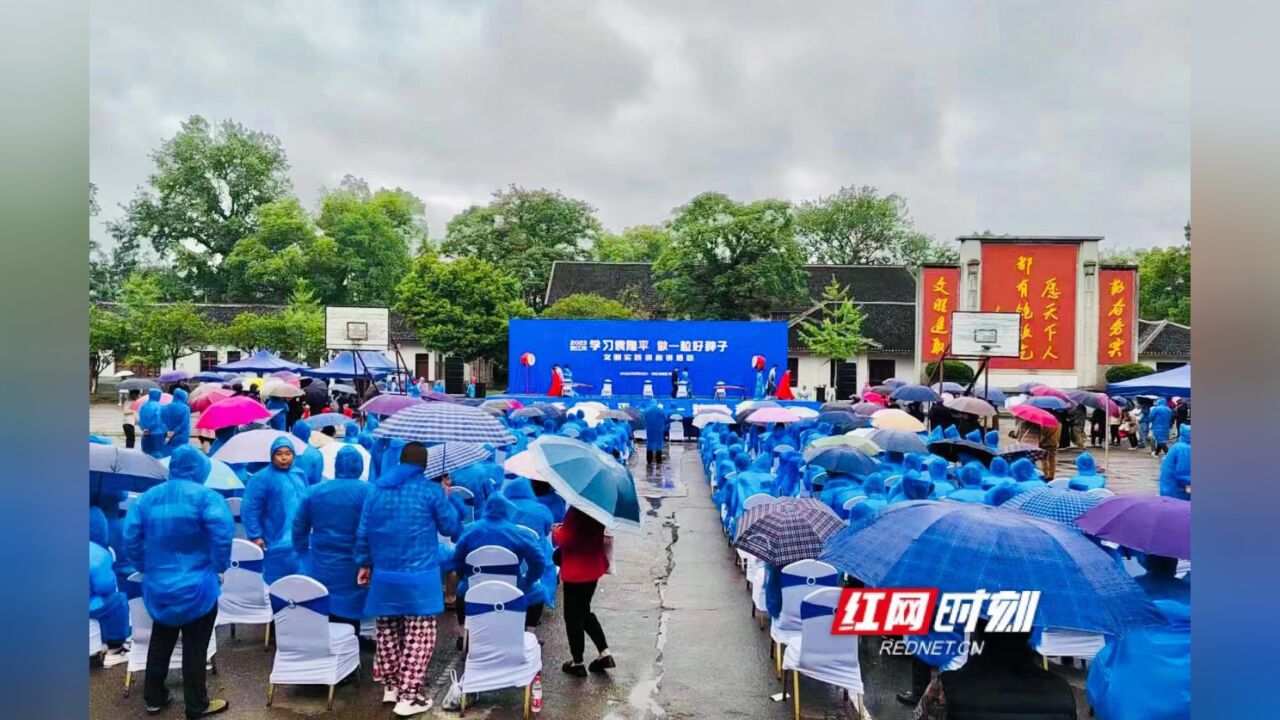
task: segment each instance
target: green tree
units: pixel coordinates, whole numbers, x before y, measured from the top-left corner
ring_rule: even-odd
[[[821,319],[806,318],[799,326],[799,335],[805,346],[815,355],[828,359],[833,384],[835,362],[848,360],[862,353],[871,345],[871,341],[862,335],[862,327],[865,317],[860,307],[852,302],[846,290],[834,278],[824,289]]]
[[[671,243],[671,236],[667,229],[660,226],[648,225],[641,225],[628,228],[617,234],[605,232],[596,237],[593,252],[595,260],[605,262],[655,262],[661,254]]]
[[[343,281],[335,289],[317,283],[315,289],[323,301],[359,305],[390,306],[395,300],[395,285],[409,268],[412,249],[424,243],[426,239],[421,201],[406,191],[382,189],[372,193],[363,180],[347,175],[337,189],[323,191],[317,224],[333,242],[334,260],[326,259],[321,266],[329,272],[339,272]]]
[[[301,281],[306,280],[325,302],[340,302],[344,297],[345,264],[333,239],[322,235],[300,203],[292,197],[260,206],[258,213],[259,231],[237,243],[224,264],[228,277],[228,295],[239,301],[279,304],[285,302]]]
[[[533,311],[520,299],[520,283],[490,262],[476,258],[459,258],[448,263],[428,253],[419,256],[398,286],[396,308],[418,332],[423,344],[431,349],[468,360],[498,361],[506,357],[509,319],[533,317]]]
[[[211,337],[211,332],[203,315],[189,302],[150,305],[144,311],[132,312],[130,316],[131,327],[135,333],[134,353],[138,358],[157,368],[168,362],[171,368],[176,368],[177,359],[204,348]]]
[[[292,304],[278,312],[259,313],[242,312],[215,334],[219,342],[249,353],[264,349],[277,353],[287,358],[310,363],[321,361],[325,352],[324,319],[323,310],[317,306]]]
[[[113,235],[134,240],[147,239],[162,258],[172,258],[176,267],[198,294],[216,299],[225,298],[229,279],[222,265],[238,241],[258,231],[257,208],[286,196],[289,192],[288,161],[279,140],[270,134],[254,131],[230,120],[213,123],[200,116],[191,116],[175,136],[167,140],[151,155],[156,167],[147,184],[127,206],[124,218],[109,225]]]
[[[526,303],[536,308],[542,306],[552,264],[558,260],[582,260],[588,258],[601,227],[594,214],[595,209],[585,202],[567,197],[560,192],[543,189],[529,190],[512,185],[505,190],[496,191],[487,206],[472,206],[450,220],[440,252],[453,257],[475,257],[491,263],[519,282],[521,294]]]
[[[915,230],[905,199],[895,194],[881,196],[873,186],[842,187],[836,194],[803,203],[796,210],[797,235],[812,262],[850,265],[891,264],[918,265],[925,262],[954,262],[959,253],[954,248],[939,244],[930,237]]]
[[[698,319],[743,320],[767,314],[781,306],[795,306],[806,302],[807,278],[803,269],[804,253],[795,239],[792,208],[787,202],[776,200],[764,200],[742,205],[719,193],[704,193],[678,209],[669,225],[673,240],[654,265],[655,285],[664,305],[674,316]]]
[[[100,374],[106,366],[118,362],[123,363],[130,353],[131,345],[127,322],[117,313],[105,311],[90,302],[89,309],[89,353],[90,393],[96,392]]]
[[[540,317],[552,319],[614,319],[621,320],[636,319],[636,314],[627,306],[617,301],[594,294],[571,294],[548,306],[540,313]]]
[[[1141,317],[1148,320],[1169,320],[1186,325],[1191,323],[1191,253],[1189,243],[1173,247],[1144,249],[1137,252],[1139,271],[1139,309]]]

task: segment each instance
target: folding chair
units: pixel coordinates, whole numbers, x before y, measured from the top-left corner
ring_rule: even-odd
[[[335,685],[355,671],[358,684],[360,662],[359,643],[353,627],[346,623],[330,623],[329,618],[329,594],[324,585],[311,578],[300,575],[290,575],[273,582],[268,590],[276,628],[276,650],[267,693],[267,706],[273,705],[275,685],[328,685],[327,709],[332,710]]]
[[[532,683],[542,669],[541,648],[535,636],[524,630],[526,602],[521,591],[512,584],[500,581],[485,581],[470,586],[466,596],[466,628],[469,639],[469,646],[459,686],[461,690],[460,713],[465,714],[467,692],[476,693],[511,687],[524,687],[524,719],[530,715]]]
[[[770,623],[770,636],[773,643],[773,654],[775,675],[782,679],[782,657],[784,648],[793,643],[800,635],[802,630],[800,607],[805,597],[816,589],[838,587],[839,573],[834,567],[824,562],[812,559],[807,559],[791,563],[781,569],[781,581],[782,607],[778,618]]]
[[[128,655],[124,681],[124,694],[127,698],[130,694],[132,673],[145,671],[153,621],[146,609],[142,597],[142,573],[133,573],[122,584],[120,590],[126,593],[129,605],[130,622],[132,629],[131,643]],[[179,636],[170,659],[169,671],[182,669],[182,638]],[[210,636],[207,652],[208,666],[213,674],[217,673],[214,657],[217,651],[216,640],[216,632]]]
[[[792,689],[794,716],[796,720],[800,719],[800,674],[841,688],[854,698],[859,718],[865,717],[862,698],[864,688],[860,672],[859,653],[859,635],[836,635],[831,633],[833,618],[842,590],[838,588],[821,588],[810,593],[802,600],[800,609],[801,633],[786,649],[783,659],[783,671],[791,670],[793,683]]]
[[[106,647],[102,640],[100,624],[95,620],[91,618],[89,621],[89,655],[91,658],[99,655],[105,653]]]
[[[241,514],[242,498],[236,497],[230,497],[225,499],[235,524],[234,538],[247,539],[242,523]]]
[[[230,625],[233,638],[236,624],[266,625],[264,646],[269,645],[273,613],[268,597],[268,590],[263,578],[264,562],[264,553],[258,546],[248,540],[236,538],[232,540],[231,561],[230,566],[224,575],[222,590],[218,603],[217,626]]]

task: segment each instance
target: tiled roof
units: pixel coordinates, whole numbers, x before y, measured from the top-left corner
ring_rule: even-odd
[[[642,262],[610,263],[598,262],[558,261],[553,264],[545,299],[547,305],[574,294],[594,294],[610,299],[618,300],[628,288],[635,288],[647,305],[657,307],[658,301],[651,275],[651,264]]]
[[[257,314],[275,314],[283,311],[286,306],[278,305],[252,304],[209,304],[195,303],[194,308],[202,314],[208,322],[218,325],[229,325],[236,316],[247,312]],[[418,332],[412,328],[401,314],[391,311],[389,315],[389,338],[398,344],[415,345],[419,343]],[[103,310],[112,311],[116,309],[118,303],[106,302],[99,302],[95,304]]]
[[[1185,359],[1189,360],[1191,355],[1191,328],[1168,320],[1158,321],[1139,320],[1138,353],[1139,357],[1153,357]]]
[[[873,351],[885,353],[909,355],[913,354],[915,330],[915,305],[907,303],[882,303],[868,302],[860,305],[865,318],[862,328],[864,337],[871,339],[878,345]],[[806,318],[821,322],[826,309],[820,308],[806,315],[801,319],[794,320],[789,329],[789,350],[808,351],[799,335],[799,327]]]

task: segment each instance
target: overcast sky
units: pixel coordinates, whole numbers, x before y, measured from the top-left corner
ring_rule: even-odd
[[[1109,245],[1144,246],[1177,242],[1189,213],[1189,2],[820,2],[637,0],[529,2],[269,2],[166,3],[117,1],[91,4],[91,180],[99,185],[103,219],[114,217],[152,170],[149,154],[191,114],[233,119],[280,137],[289,156],[294,191],[312,208],[319,188],[354,173],[376,186],[403,186],[426,201],[431,236],[442,237],[448,217],[508,184],[555,188],[592,203],[609,229],[665,220],[673,209],[701,191],[720,190],[739,200],[776,197],[800,200],[863,184],[905,196],[919,228],[942,239],[984,229],[1003,234],[1105,234]]]

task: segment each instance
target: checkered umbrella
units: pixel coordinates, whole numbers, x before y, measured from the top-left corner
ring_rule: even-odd
[[[484,459],[488,457],[490,451],[480,444],[465,442],[448,442],[432,446],[427,448],[427,461],[425,467],[425,473],[428,477],[435,478]]]
[[[826,541],[844,527],[843,521],[825,504],[813,498],[782,498],[747,510],[738,524],[738,530],[734,542],[735,547],[777,567],[781,567],[799,560],[816,558],[822,551]]]
[[[1052,520],[1078,530],[1076,519],[1110,496],[1098,493],[1076,490],[1046,487],[1019,494],[1002,505],[1001,508],[1016,510],[1031,516]]]
[[[493,416],[478,409],[454,403],[438,402],[428,402],[408,407],[390,416],[380,424],[374,432],[375,436],[427,443],[459,442],[481,444],[487,443],[496,447],[512,444],[515,440],[508,430]]]

